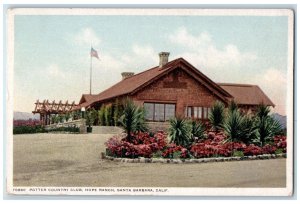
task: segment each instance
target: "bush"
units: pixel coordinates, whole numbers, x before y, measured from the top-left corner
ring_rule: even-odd
[[[26,134],[39,133],[43,133],[47,132],[43,126],[39,125],[35,126],[18,126],[13,128],[13,134]]]
[[[68,132],[75,133],[79,133],[79,127],[73,126],[69,126],[67,127],[59,127],[47,130],[47,132]]]
[[[166,139],[166,135],[160,132],[156,134],[152,137],[147,133],[144,133],[140,132],[140,133],[133,135],[132,136],[132,142],[129,142],[125,139],[118,136],[115,136],[109,139],[105,144],[108,148],[108,152],[113,156],[118,157],[126,157],[130,158],[143,157],[149,158],[153,156],[153,154],[157,152],[162,150],[166,145],[167,144]]]
[[[244,155],[243,151],[234,151],[232,155],[234,156],[232,157],[244,157]]]
[[[287,144],[286,140],[286,136],[274,136],[273,140],[274,146],[275,146],[279,149],[282,149],[283,153],[286,153]]]
[[[177,145],[173,143],[172,143],[170,144],[169,144],[163,152],[162,155],[165,158],[175,158],[173,159],[182,158],[187,158],[188,156],[188,150],[185,148],[179,145]]]
[[[244,153],[245,156],[250,156],[259,155],[263,153],[262,148],[253,144],[251,144],[245,148]]]

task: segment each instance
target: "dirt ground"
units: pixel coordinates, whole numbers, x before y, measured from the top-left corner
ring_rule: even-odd
[[[81,187],[167,187],[285,187],[286,183],[286,168],[285,170],[286,159],[261,160],[249,161],[238,161],[214,163],[182,164],[140,163],[123,163],[104,160],[100,160],[100,153],[105,150],[104,142],[112,135],[106,134],[101,135],[91,134],[80,135],[78,134],[34,134],[30,135],[14,135],[13,159],[14,186],[57,186],[72,187],[76,186]]]

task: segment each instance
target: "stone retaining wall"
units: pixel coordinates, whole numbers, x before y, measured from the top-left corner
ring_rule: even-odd
[[[210,158],[190,159],[175,159],[155,158],[144,158],[142,157],[133,159],[125,158],[117,158],[109,156],[107,156],[103,153],[101,153],[101,159],[104,159],[113,161],[117,162],[136,163],[171,163],[175,164],[188,163],[198,163],[219,162],[233,161],[252,160],[262,160],[271,159],[282,158],[286,158],[286,154],[267,154],[254,156],[234,157],[216,157]]]

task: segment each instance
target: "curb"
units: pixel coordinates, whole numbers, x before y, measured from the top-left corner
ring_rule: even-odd
[[[285,158],[287,157],[286,153],[280,154],[266,154],[254,156],[234,157],[216,157],[210,158],[190,159],[177,159],[157,158],[147,158],[141,157],[132,159],[128,158],[124,158],[114,157],[108,156],[101,152],[101,159],[108,160],[116,162],[133,163],[167,163],[178,164],[187,163],[185,164],[192,163],[198,163],[219,162],[236,161],[257,160],[264,160],[281,158]]]

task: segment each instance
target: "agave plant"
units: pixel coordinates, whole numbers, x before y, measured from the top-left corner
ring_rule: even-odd
[[[224,118],[224,104],[219,101],[216,101],[211,109],[211,110],[208,116],[210,122],[212,126],[213,130],[218,131],[223,128]]]
[[[142,131],[146,130],[145,120],[144,116],[145,116],[143,109],[140,108],[135,105],[134,104],[131,100],[127,100],[125,103],[124,107],[123,114],[120,119],[120,122],[123,128],[126,132],[127,136],[126,137],[127,141],[131,142],[131,133],[133,133],[137,131]]]
[[[191,129],[192,129],[190,124],[186,119],[179,117],[177,118],[170,119],[169,138],[171,143],[175,143],[176,145],[180,145],[186,147],[190,145],[191,143],[192,138]]]

